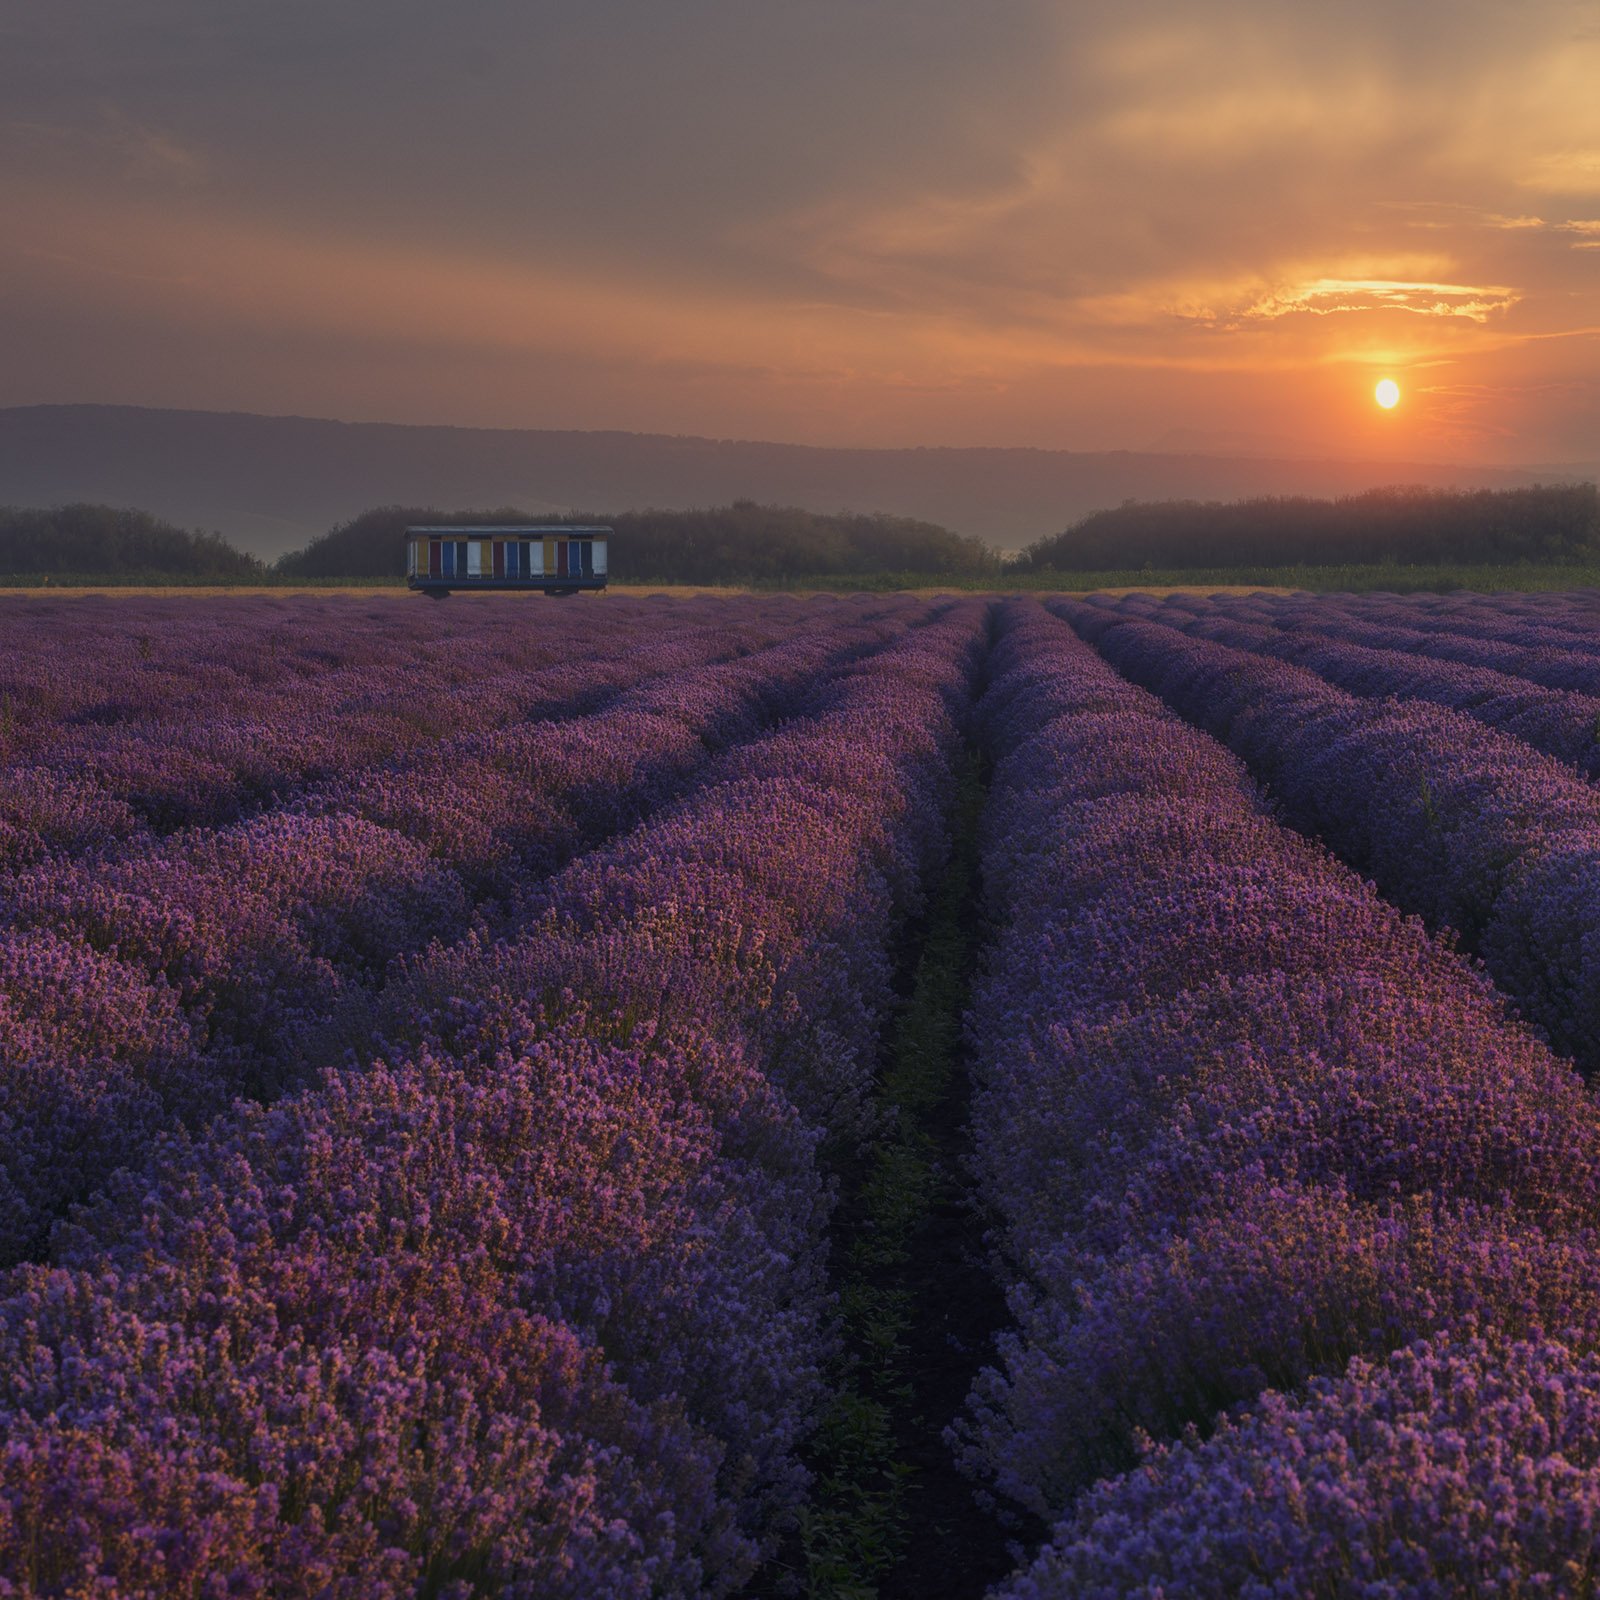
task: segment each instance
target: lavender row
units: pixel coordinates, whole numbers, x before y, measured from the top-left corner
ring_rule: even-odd
[[[283,613],[236,601],[245,623],[217,630],[223,638],[180,678],[174,665],[121,660],[129,621],[119,612],[92,641],[70,633],[30,690],[33,704],[49,707],[61,698],[51,679],[98,686],[103,697],[48,722],[48,740],[7,738],[0,723],[0,746],[25,743],[0,770],[0,862],[20,867],[44,858],[129,853],[181,828],[221,826],[352,779],[363,771],[437,758],[451,742],[470,743],[511,724],[587,712],[640,681],[641,673],[726,660],[828,622],[814,607],[770,605],[730,625],[695,606],[663,616],[661,607],[623,602],[604,613],[604,627],[524,622],[507,636],[505,608],[475,607],[443,638],[425,614],[387,602],[376,617],[318,607],[312,619],[288,614],[298,630],[309,619],[320,625],[291,654],[276,649]],[[274,674],[263,689],[251,680],[259,662],[292,661],[287,683]],[[324,665],[319,640],[338,639],[337,665]],[[177,636],[193,644],[197,624],[185,620]],[[354,653],[351,640],[368,640],[371,651]]]
[[[1189,720],[1223,739],[1270,788],[1295,826],[1324,838],[1402,907],[1455,930],[1481,955],[1496,983],[1559,1048],[1592,1072],[1600,1056],[1600,793],[1563,764],[1461,714],[1423,702],[1376,702],[1349,695],[1304,669],[1070,601],[1051,602],[1126,675],[1158,693]]]
[[[805,1488],[794,1451],[816,1405],[828,1335],[821,1260],[829,1196],[815,1161],[819,1141],[850,1126],[887,990],[883,948],[933,854],[984,615],[966,606],[833,677],[822,708],[717,759],[706,786],[553,880],[537,918],[514,942],[474,939],[415,968],[408,1003],[389,1009],[390,1056],[269,1109],[237,1108],[198,1140],[164,1139],[151,1172],[123,1181],[63,1235],[59,1266],[15,1269],[0,1307],[0,1568],[20,1593],[319,1594],[334,1597],[720,1595],[744,1585]]]
[[[1250,594],[1218,595],[1172,594],[1161,603],[1198,612],[1219,603],[1234,612],[1278,625],[1295,626],[1298,618],[1318,620],[1331,615],[1348,622],[1404,628],[1420,636],[1456,636],[1536,652],[1578,652],[1592,657],[1600,653],[1600,593],[1592,591],[1520,594],[1319,594],[1258,591]]]
[[[0,604],[11,648],[0,668],[0,698],[14,713],[8,734],[28,747],[52,750],[62,728],[119,727],[154,732],[210,714],[228,720],[278,717],[280,707],[325,693],[407,690],[422,699],[479,682],[488,674],[531,671],[589,651],[598,643],[595,615],[490,599],[460,610],[431,609],[410,601],[296,598],[227,598],[197,606],[185,599],[7,601]],[[716,611],[703,602],[666,603],[606,601],[605,628],[654,615],[714,624]]]
[[[1381,1362],[1353,1361],[1343,1377],[1313,1380],[1304,1399],[1273,1395],[1240,1419],[1222,1421],[1210,1438],[1152,1450],[1139,1471],[1095,1488],[1030,1569],[1014,1579],[995,1600],[1170,1600],[1301,1600],[1307,1594],[1409,1600],[1480,1594],[1581,1596],[1590,1592],[1600,1541],[1600,1357],[1558,1339],[1483,1340],[1464,1335],[1423,1340]]]
[[[1480,1490],[1431,1520],[1425,1502],[1458,1468],[1460,1398],[1429,1406],[1425,1378],[1463,1362],[1481,1372],[1533,1340],[1524,1436],[1553,1381],[1592,1391],[1593,1375],[1549,1331],[1591,1348],[1600,1337],[1600,1113],[1574,1074],[1513,1020],[1480,975],[1316,846],[1275,824],[1236,759],[1119,677],[1037,606],[1012,604],[979,716],[998,754],[985,836],[985,884],[1000,931],[970,1019],[981,1084],[974,1106],[978,1178],[995,1213],[1017,1329],[1001,1341],[1002,1367],[979,1380],[962,1434],[967,1461],[1010,1497],[1058,1523],[1051,1547],[1003,1591],[1006,1596],[1440,1593],[1468,1545],[1516,1585],[1558,1572],[1591,1549],[1590,1524],[1546,1525],[1553,1488],[1520,1477],[1513,1458],[1483,1458]],[[1409,1406],[1417,1504],[1384,1499],[1397,1451],[1382,1449],[1389,1393],[1398,1386]],[[1289,1398],[1313,1385],[1315,1429]],[[1318,1434],[1320,1454],[1302,1454],[1294,1427]]]
[[[1593,591],[1488,595],[1465,593],[1419,596],[1350,595],[1337,597],[1340,608],[1354,619],[1409,626],[1423,633],[1458,634],[1534,650],[1571,649],[1600,655],[1600,594]]]
[[[847,1138],[862,1134],[878,1008],[861,997],[884,992],[887,958],[876,940],[842,958],[817,934],[838,928],[855,938],[878,890],[862,884],[855,852],[821,844],[838,831],[872,844],[886,902],[872,915],[894,921],[909,913],[930,860],[942,853],[950,758],[947,738],[930,743],[922,719],[937,705],[945,730],[963,723],[986,622],[986,605],[964,601],[884,649],[810,681],[798,723],[718,756],[690,796],[652,816],[647,826],[579,859],[525,896],[515,931],[499,938],[477,930],[451,951],[430,950],[405,963],[381,993],[353,1046],[359,1054],[403,1043],[454,1043],[455,995],[512,989],[556,998],[559,984],[547,971],[581,962],[585,1000],[608,997],[654,1027],[684,1023],[713,1032],[726,1023],[732,995],[760,1007],[763,1060],[810,1119]],[[911,785],[894,809],[875,816],[872,783]],[[856,730],[877,714],[883,727],[864,747]],[[698,819],[714,804],[725,825],[708,832]],[[787,989],[798,982],[811,996],[800,1009]],[[614,948],[610,929],[620,921],[627,932]]]
[[[406,834],[459,874],[474,899],[513,897],[580,846],[571,834],[598,836],[628,824],[661,799],[673,776],[650,771],[664,733],[675,737],[687,711],[704,747],[716,750],[751,731],[750,715],[783,715],[811,677],[837,661],[879,648],[932,614],[927,608],[899,598],[890,601],[838,602],[823,614],[784,615],[776,625],[697,630],[687,652],[675,635],[659,628],[633,642],[628,665],[632,686],[608,700],[602,713],[555,727],[536,722],[442,741],[412,759],[355,774],[316,796],[314,810],[351,814]],[[682,747],[676,760],[696,763],[703,751]]]
[[[1338,687],[1363,698],[1419,699],[1442,705],[1517,738],[1540,751],[1579,769],[1590,780],[1600,776],[1600,696],[1546,687],[1498,670],[1420,655],[1400,644],[1379,647],[1355,643],[1342,636],[1333,608],[1309,605],[1291,612],[1263,606],[1257,609],[1219,599],[1200,608],[1185,608],[1175,616],[1155,604],[1120,613],[1171,622],[1186,633],[1303,667]]]
[[[345,1018],[365,1015],[392,959],[466,930],[491,867],[510,895],[608,834],[629,826],[691,780],[709,756],[793,709],[818,673],[900,635],[906,621],[839,621],[833,628],[724,665],[656,675],[589,720],[506,731],[469,761],[460,750],[446,771],[424,764],[354,786],[343,809],[272,814],[227,831],[184,836],[169,848],[120,861],[52,864],[16,878],[5,900],[11,926],[0,941],[0,1261],[37,1252],[54,1215],[175,1122],[195,1126],[240,1094],[269,1100],[304,1080],[346,1034]]]
[[[42,607],[13,602],[6,620],[10,652],[0,682],[9,783],[42,772],[143,809],[137,820],[164,827],[205,820],[226,821],[228,803],[342,760],[346,749],[371,750],[374,759],[432,737],[449,719],[503,701],[509,681],[595,650],[569,616],[517,626],[509,610],[482,607],[446,623],[419,608],[348,601],[268,601],[237,599],[199,607],[183,601],[137,601],[81,607],[71,603]],[[161,753],[174,772],[162,783]]]
[[[1532,628],[1496,625],[1494,605],[1437,611],[1392,596],[1380,601],[1358,600],[1354,597],[1252,596],[1222,603],[1238,617],[1290,631],[1304,628],[1371,648],[1401,651],[1470,668],[1492,671],[1558,691],[1600,696],[1600,609],[1575,605],[1559,628],[1548,622]],[[1213,603],[1196,597],[1172,597],[1174,610],[1208,609]]]
[[[1570,629],[1517,630],[1510,638],[1498,635],[1479,618],[1430,619],[1408,611],[1387,612],[1354,609],[1316,618],[1316,626],[1330,635],[1373,648],[1398,650],[1472,669],[1492,671],[1559,692],[1600,696],[1600,650],[1591,621],[1589,634]],[[1285,612],[1284,622],[1296,626],[1304,613]]]

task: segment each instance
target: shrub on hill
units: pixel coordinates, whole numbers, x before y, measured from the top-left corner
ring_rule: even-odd
[[[15,575],[174,576],[214,578],[223,583],[260,577],[263,564],[231,546],[218,534],[183,529],[140,510],[80,503],[48,508],[0,508],[0,572]]]
[[[396,575],[404,568],[403,531],[408,524],[526,522],[610,525],[616,533],[610,554],[610,576],[622,582],[732,583],[820,574],[867,573],[888,570],[952,574],[999,573],[1000,559],[983,541],[926,522],[884,514],[820,513],[741,500],[721,507],[683,511],[635,510],[613,515],[534,516],[511,508],[443,512],[434,508],[387,506],[368,510],[278,561],[277,571],[292,577],[371,577]]]
[[[1414,487],[1383,488],[1332,501],[1301,497],[1265,497],[1229,503],[1184,501],[1131,502],[1088,515],[1063,532],[1031,544],[1020,559],[1024,570],[1084,570],[1206,566],[1377,563],[1559,562],[1592,559],[1600,552],[1600,495],[1593,483],[1460,492]]]

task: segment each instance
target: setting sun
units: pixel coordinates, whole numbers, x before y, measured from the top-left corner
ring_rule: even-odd
[[[1375,398],[1378,405],[1386,410],[1394,408],[1400,399],[1400,391],[1398,385],[1391,379],[1385,378],[1376,385]]]

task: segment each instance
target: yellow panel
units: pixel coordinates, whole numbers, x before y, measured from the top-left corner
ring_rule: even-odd
[[[545,576],[556,574],[557,564],[555,549],[557,541],[553,538],[546,538],[543,542],[543,567]]]

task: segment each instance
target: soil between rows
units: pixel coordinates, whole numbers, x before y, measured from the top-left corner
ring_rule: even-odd
[[[981,916],[978,823],[985,797],[984,777],[975,751],[967,756],[953,813],[951,857],[931,889],[926,916],[907,933],[897,986],[901,1001],[883,1039],[879,1102],[884,1131],[842,1175],[843,1196],[832,1230],[832,1257],[845,1346],[836,1376],[837,1394],[810,1452],[815,1487],[803,1527],[755,1593],[797,1592],[827,1600],[921,1600],[980,1596],[1015,1565],[1007,1537],[1039,1537],[1043,1529],[1007,1528],[976,1501],[974,1484],[958,1470],[943,1431],[961,1414],[976,1371],[992,1358],[994,1336],[1008,1321],[1004,1299],[983,1252],[984,1225],[967,1176],[970,1094],[963,1026],[969,988],[986,935]]]

